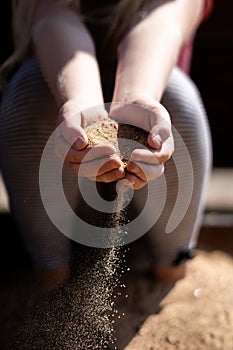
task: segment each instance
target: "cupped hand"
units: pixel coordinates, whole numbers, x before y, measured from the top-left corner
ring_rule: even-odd
[[[108,182],[117,181],[125,176],[125,171],[122,165],[120,158],[116,155],[114,146],[110,144],[101,144],[94,146],[88,145],[88,139],[84,128],[91,123],[105,118],[108,116],[107,111],[101,106],[95,107],[81,112],[74,101],[67,101],[60,110],[57,121],[57,132],[55,144],[55,150],[57,155],[64,160],[74,173],[80,176],[86,177],[95,181]]]
[[[151,98],[144,98],[136,99],[129,102],[112,103],[110,110],[110,117],[118,122],[133,125],[148,131],[148,149],[136,149],[132,152],[131,157],[127,165],[127,171],[125,178],[130,181],[131,186],[135,189],[139,189],[146,185],[148,181],[157,179],[164,172],[164,163],[171,157],[174,150],[174,141],[171,129],[171,121],[168,111],[158,102]]]

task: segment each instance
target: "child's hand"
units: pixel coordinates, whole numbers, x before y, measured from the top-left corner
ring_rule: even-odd
[[[94,146],[88,146],[88,139],[84,129],[85,126],[93,122],[107,117],[107,111],[102,107],[98,107],[82,112],[81,112],[73,101],[68,101],[61,107],[57,122],[58,126],[55,147],[56,154],[65,161],[75,174],[95,180],[93,181],[108,182],[117,181],[125,176],[125,171],[122,166],[120,158],[115,155],[115,149],[113,145],[109,144],[101,144]]]
[[[150,148],[146,149],[136,149],[132,152],[130,161],[127,166],[127,173],[125,177],[131,184],[134,189],[141,189],[148,181],[157,179],[164,171],[164,164],[171,156],[174,150],[174,142],[171,130],[171,124],[170,117],[166,109],[161,104],[150,98],[135,100],[131,103],[112,103],[110,113],[110,117],[119,122],[126,123],[139,127],[149,132],[148,141]]]

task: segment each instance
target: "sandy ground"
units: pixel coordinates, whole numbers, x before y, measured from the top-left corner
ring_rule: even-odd
[[[197,257],[192,262],[189,276],[175,285],[161,302],[159,313],[150,315],[145,321],[136,335],[125,348],[125,350],[189,350],[233,350],[233,281],[232,277],[233,269],[233,262],[232,257],[220,251],[216,251],[209,253],[200,250]]]
[[[173,285],[163,285],[155,282],[148,273],[146,255],[140,240],[130,249],[127,258],[127,265],[132,269],[124,275],[122,282],[126,287],[116,301],[120,315],[125,314],[120,319],[116,320],[115,329],[116,342],[108,349],[129,350],[233,350],[233,225],[226,228],[214,227],[202,229],[196,257],[191,262],[189,276]],[[1,280],[0,297],[1,317],[0,315],[1,341],[0,350],[33,350],[47,350],[51,348],[55,350],[80,350],[74,346],[53,346],[49,342],[51,338],[55,338],[59,329],[55,329],[58,320],[54,320],[50,336],[43,334],[43,346],[35,344],[41,344],[36,328],[38,324],[30,325],[35,338],[34,346],[26,347],[25,342],[13,347],[9,346],[9,341],[13,338],[15,329],[16,319],[21,322],[25,309],[32,306],[29,302],[31,297],[29,289],[22,268],[28,262],[16,233],[16,228],[7,210],[2,210],[0,217],[2,240],[0,259]],[[58,313],[61,324],[65,325],[66,321],[57,305],[58,296],[52,299],[53,311]],[[66,343],[70,344],[73,334],[72,326],[67,334]],[[71,282],[64,294],[77,288],[77,284]],[[61,310],[65,311],[67,306],[63,305]],[[95,350],[90,347],[84,350]]]
[[[144,272],[134,273],[137,269],[131,259],[132,273],[125,277],[129,299],[125,302],[123,297],[119,303],[119,309],[125,313],[125,317],[117,324],[117,341],[118,349],[131,350],[233,350],[233,254],[233,232],[230,228],[227,232],[222,230],[222,239],[214,239],[216,232],[212,231],[213,243],[210,242],[211,236],[209,230],[202,230],[199,245],[195,258],[191,261],[189,275],[184,279],[179,281],[174,285],[167,286],[155,283]],[[142,255],[139,260],[143,261]],[[221,235],[221,231],[217,232]]]
[[[115,322],[115,332],[116,342],[107,349],[130,350],[233,350],[233,256],[225,251],[214,249],[207,250],[203,249],[197,250],[196,257],[191,261],[189,276],[173,285],[164,285],[155,282],[147,272],[147,262],[140,243],[136,249],[141,249],[140,257],[132,247],[127,260],[131,270],[125,274],[122,280],[126,286],[116,301],[119,315],[125,314]],[[2,330],[1,337],[1,350],[48,350],[52,349],[59,350],[81,350],[72,343],[74,332],[74,324],[67,328],[65,344],[55,345],[60,332],[67,325],[70,306],[77,309],[77,299],[71,297],[76,294],[78,283],[72,280],[61,294],[55,295],[48,301],[37,304],[37,308],[32,306],[34,301],[27,284],[27,279],[20,278],[24,276],[12,268],[7,277],[1,281],[0,297],[1,309],[0,325]],[[9,343],[15,335],[18,326],[22,321],[28,309],[31,309],[32,320],[27,328],[20,330],[23,334],[22,339],[11,347]],[[48,332],[40,331],[41,325],[44,327],[49,320]],[[228,250],[232,249],[232,234],[228,243]],[[31,336],[33,345],[25,345]],[[104,348],[89,347],[85,350],[103,349]],[[139,257],[133,260],[130,254]],[[66,300],[67,305],[61,301]]]

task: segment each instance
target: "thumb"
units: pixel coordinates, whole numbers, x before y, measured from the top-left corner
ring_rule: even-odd
[[[163,142],[165,142],[171,135],[171,130],[169,127],[161,126],[155,125],[157,126],[152,127],[152,128],[150,131],[148,138],[148,143],[151,148],[156,149],[160,149],[162,146]]]
[[[84,130],[81,126],[81,112],[77,106],[73,101],[68,101],[60,108],[57,121],[58,127],[58,134],[64,138],[72,147],[78,150],[82,150],[86,147],[88,143],[88,139],[86,134]]]

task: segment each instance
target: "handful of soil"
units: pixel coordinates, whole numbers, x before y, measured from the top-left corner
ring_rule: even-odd
[[[119,123],[109,118],[101,120],[87,126],[85,129],[88,139],[90,145],[96,145],[102,143],[110,143],[114,145],[116,149],[116,153],[121,159],[126,168],[127,163],[130,158],[131,154],[134,149],[145,148],[149,147],[147,139],[148,137],[148,132],[142,129],[132,125]]]

